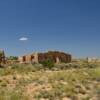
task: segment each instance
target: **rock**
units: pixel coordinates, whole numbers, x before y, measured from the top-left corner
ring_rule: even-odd
[[[81,100],[80,96],[76,95],[72,97],[72,100]]]
[[[78,83],[75,87],[74,91],[77,93],[86,94],[86,90],[87,91],[85,87],[83,85],[79,84]]]
[[[90,99],[91,100],[98,100],[100,99],[96,96],[95,96]]]
[[[61,100],[73,100],[67,97],[65,97]]]
[[[67,85],[68,83],[62,80],[59,82],[64,85]]]
[[[79,88],[75,88],[73,91],[76,93],[79,93]]]
[[[96,81],[99,82],[100,82],[100,78],[97,78]]]
[[[39,100],[50,100],[48,99],[42,98]]]

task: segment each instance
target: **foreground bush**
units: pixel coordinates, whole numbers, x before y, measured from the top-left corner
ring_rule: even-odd
[[[53,61],[48,59],[49,60],[44,60],[42,63],[42,64],[45,68],[52,69],[54,66],[54,62]]]

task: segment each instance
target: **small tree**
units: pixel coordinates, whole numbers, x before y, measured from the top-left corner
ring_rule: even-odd
[[[0,66],[1,68],[1,64],[4,63],[4,51],[0,51]]]
[[[11,56],[7,58],[9,59],[7,60],[17,60],[19,58],[15,56]]]
[[[52,69],[54,66],[54,62],[52,60],[48,59],[46,61],[45,59],[42,63],[42,65],[46,68]]]
[[[2,57],[2,52],[0,52],[0,65],[1,67]]]

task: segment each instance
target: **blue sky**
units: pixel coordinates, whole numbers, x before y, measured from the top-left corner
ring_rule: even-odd
[[[20,55],[37,51],[57,50],[58,50],[71,53],[74,57],[88,57],[86,56],[95,57],[100,57],[100,44],[99,46],[100,40],[100,0],[0,0],[0,48],[5,50],[6,54],[9,55]]]

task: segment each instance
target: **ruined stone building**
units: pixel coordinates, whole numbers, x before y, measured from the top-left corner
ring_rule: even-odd
[[[5,55],[4,50],[0,50],[0,64],[3,63],[5,63]]]
[[[19,62],[22,63],[40,63],[48,59],[53,61],[54,63],[58,63],[62,62],[67,63],[71,62],[71,55],[69,54],[63,53],[65,52],[53,51],[49,51],[45,53],[35,53],[31,54],[18,57]]]

